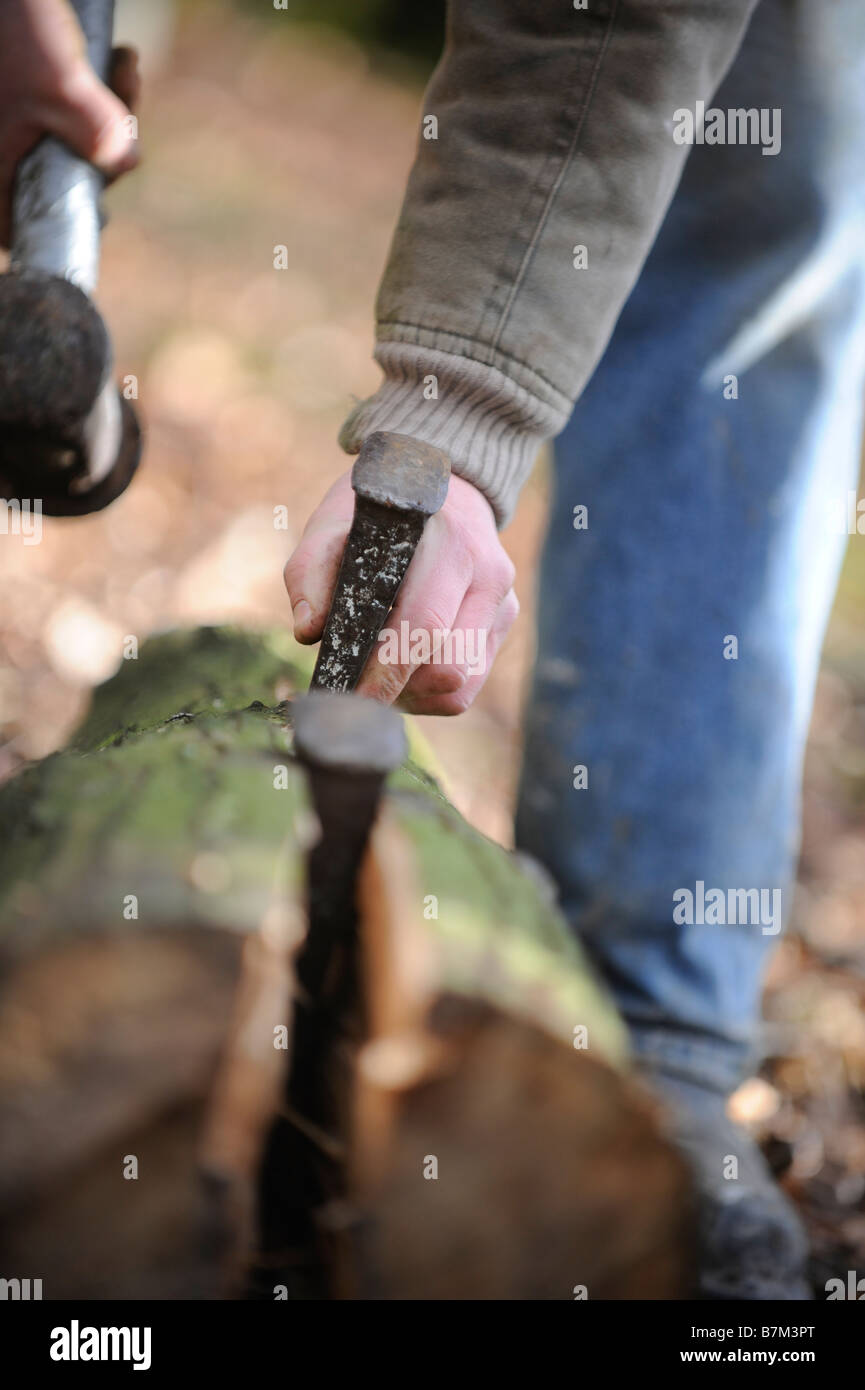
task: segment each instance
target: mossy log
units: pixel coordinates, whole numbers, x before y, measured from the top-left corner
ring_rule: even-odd
[[[89,715],[66,750],[26,769],[0,789],[0,1274],[42,1278],[44,1298],[311,1297],[528,1298],[673,1297],[687,1290],[687,1175],[629,1076],[622,1024],[569,932],[540,873],[470,829],[438,789],[417,736],[409,760],[390,779],[360,875],[354,924],[358,995],[336,1029],[328,1059],[339,1078],[335,1124],[323,1128],[291,1104],[294,966],[307,934],[305,860],[317,833],[306,778],[292,751],[291,701],[308,684],[309,658],[282,634],[203,629],[157,636],[95,693]],[[331,1177],[320,1184],[309,1155],[319,1155]]]

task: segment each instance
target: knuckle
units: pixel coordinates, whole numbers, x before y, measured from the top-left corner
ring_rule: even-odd
[[[413,693],[420,697],[433,697],[450,695],[461,690],[465,683],[465,674],[457,667],[438,666],[431,665],[423,667],[413,678],[412,685]]]
[[[424,611],[417,615],[411,625],[414,630],[420,630],[434,637],[446,633],[450,630],[450,626],[433,607],[428,605]]]
[[[473,702],[475,691],[469,687],[465,686],[458,691],[436,697],[437,712],[444,716],[455,717],[465,712]]]
[[[405,667],[386,663],[379,658],[368,670],[368,674],[363,683],[369,692],[379,699],[387,703],[392,703],[400,695],[406,684],[408,673]]]
[[[504,620],[509,627],[516,621],[521,609],[519,600],[512,588],[504,600],[502,614]]]
[[[489,558],[485,564],[477,566],[475,580],[475,586],[479,592],[501,601],[512,588],[516,575],[515,567],[508,557],[502,552],[501,556]]]
[[[496,576],[498,583],[505,594],[513,587],[516,577],[516,568],[513,562],[505,552],[502,552],[501,557],[496,566]]]
[[[454,717],[466,711],[472,703],[476,692],[470,683],[457,692],[434,694],[422,689],[416,690],[413,683],[399,696],[398,705],[409,713],[426,716]]]

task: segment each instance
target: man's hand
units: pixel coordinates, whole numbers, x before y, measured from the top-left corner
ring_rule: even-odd
[[[453,474],[443,508],[429,520],[387,625],[388,641],[377,643],[358,686],[358,693],[418,714],[454,715],[466,710],[482,687],[498,649],[520,610],[513,588],[514,566],[498,540],[493,511],[481,492],[470,483]],[[354,496],[347,472],[333,486],[310,518],[299,545],[285,567],[285,583],[293,608],[296,640],[308,645],[321,638],[353,512]]]
[[[12,182],[17,164],[44,133],[56,136],[99,168],[110,180],[136,164],[136,147],[124,121],[137,98],[137,73],[134,53],[122,48],[113,53],[111,80],[116,95],[99,80],[88,63],[84,39],[74,11],[65,0],[0,0],[0,244],[9,245]]]

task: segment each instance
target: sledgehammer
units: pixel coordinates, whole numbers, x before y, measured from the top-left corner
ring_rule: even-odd
[[[0,277],[0,497],[40,502],[47,515],[77,515],[103,509],[127,487],[139,462],[142,436],[134,411],[112,380],[113,356],[109,334],[91,298],[98,280],[103,176],[54,137],[44,137],[18,166],[13,195],[10,271]],[[86,39],[90,63],[99,77],[107,80],[112,44],[114,0],[71,0]]]

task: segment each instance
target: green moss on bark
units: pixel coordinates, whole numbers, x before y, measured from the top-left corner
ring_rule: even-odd
[[[298,894],[311,821],[304,777],[292,758],[287,693],[307,688],[311,658],[282,633],[250,633],[227,628],[170,633],[152,639],[95,693],[91,709],[69,748],[28,768],[0,789],[0,942],[6,952],[31,948],[48,933],[74,931],[203,925],[245,932],[257,926],[275,891]],[[541,874],[470,827],[443,796],[427,768],[411,760],[388,783],[391,808],[416,849],[429,933],[441,948],[447,988],[487,1000],[534,1021],[570,1044],[575,1028],[586,1027],[589,1046],[616,1062],[624,1056],[624,1028],[564,921]],[[423,741],[414,740],[411,750],[423,756]]]

